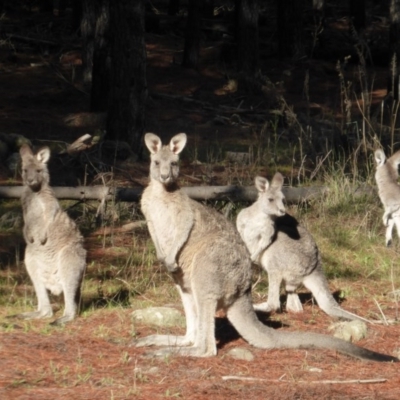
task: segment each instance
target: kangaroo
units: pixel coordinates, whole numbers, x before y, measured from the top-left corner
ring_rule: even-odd
[[[386,246],[389,247],[392,242],[392,233],[394,225],[396,226],[397,233],[400,239],[400,187],[397,182],[398,174],[398,167],[400,163],[400,151],[398,151],[392,155],[389,159],[387,159],[382,149],[377,149],[375,152],[375,159],[377,164],[376,168],[375,179],[377,183],[379,197],[384,207],[383,223],[386,227],[386,232],[385,236],[386,242]]]
[[[286,348],[325,348],[335,350],[359,358],[377,361],[399,361],[395,357],[374,352],[333,337],[305,332],[277,332],[260,322],[253,308],[251,296],[251,260],[247,249],[234,225],[221,214],[189,198],[179,187],[177,183],[179,172],[179,155],[186,145],[187,137],[184,133],[176,134],[167,145],[163,145],[160,138],[152,133],[146,133],[145,143],[151,154],[150,173],[150,183],[144,191],[141,200],[141,209],[147,221],[150,234],[155,246],[158,258],[170,272],[180,294],[186,318],[186,332],[185,336],[165,335],[153,335],[141,338],[131,343],[136,346],[166,346],[155,351],[153,355],[160,356],[175,353],[184,356],[206,357],[217,355],[215,335],[215,313],[217,309],[225,310],[230,321],[244,339],[254,346],[265,349]]]
[[[299,298],[295,291],[301,283],[312,292],[322,310],[330,316],[352,320],[357,319],[364,319],[342,309],[330,293],[328,282],[323,272],[320,253],[312,235],[293,217],[286,213],[284,203],[284,196],[282,191],[283,177],[280,173],[276,173],[270,183],[264,178],[259,176],[255,178],[255,185],[258,191],[258,199],[250,206],[239,212],[236,223],[239,232],[250,253],[251,259],[254,263],[260,265],[268,274],[269,288],[267,302],[255,305],[256,310],[267,312],[280,310],[280,287],[283,280],[285,282],[287,297],[287,310],[294,312],[302,312],[303,308]]]
[[[63,316],[51,323],[58,326],[74,319],[76,315],[80,297],[80,288],[86,265],[86,252],[83,246],[83,239],[76,225],[61,208],[49,183],[50,179],[47,164],[50,157],[50,150],[47,146],[34,154],[29,146],[25,145],[20,148],[22,163],[22,174],[24,189],[21,198],[24,222],[23,233],[26,242],[25,261],[26,268],[33,283],[38,301],[37,311],[23,313],[16,316],[25,319],[50,318],[53,314],[47,290],[55,295],[64,294],[65,308]]]

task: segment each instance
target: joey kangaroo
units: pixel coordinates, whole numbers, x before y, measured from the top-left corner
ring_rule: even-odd
[[[342,309],[330,293],[329,286],[322,269],[320,253],[312,236],[296,219],[285,212],[283,189],[283,177],[280,173],[276,173],[271,182],[264,178],[259,176],[255,178],[255,185],[258,191],[258,199],[250,206],[240,211],[237,218],[236,225],[241,237],[249,250],[252,261],[261,266],[268,274],[269,288],[267,302],[253,306],[257,310],[267,312],[280,310],[280,287],[283,280],[285,282],[287,297],[287,310],[300,313],[303,309],[299,298],[295,291],[301,283],[312,292],[322,310],[334,317],[352,320],[361,318]]]
[[[359,358],[377,361],[399,361],[394,357],[374,352],[333,337],[305,332],[289,332],[277,331],[264,325],[258,319],[253,308],[251,297],[251,260],[247,249],[234,225],[219,213],[189,198],[179,187],[177,183],[179,172],[179,155],[184,148],[187,140],[186,134],[181,133],[173,137],[168,145],[163,146],[160,137],[148,132],[145,136],[145,143],[151,154],[150,173],[150,183],[143,193],[141,201],[141,207],[147,221],[150,234],[155,245],[157,256],[171,273],[181,297],[186,317],[186,332],[185,336],[165,335],[153,335],[133,341],[136,346],[166,346],[155,351],[155,355],[166,355],[174,353],[185,356],[206,357],[216,355],[217,351],[215,336],[215,313],[217,309],[225,309],[228,318],[243,338],[256,347],[268,349],[281,348],[325,348],[335,350]]]
[[[375,176],[378,188],[378,195],[384,207],[383,223],[386,227],[386,246],[390,246],[392,242],[392,233],[394,225],[396,226],[397,233],[400,239],[400,187],[397,182],[398,174],[398,167],[400,163],[400,151],[395,152],[391,157],[387,159],[382,149],[377,149],[375,152],[375,159],[377,164]]]
[[[53,313],[50,303],[47,289],[55,295],[63,293],[65,305],[64,315],[56,320],[51,324],[58,325],[63,324],[75,318],[80,296],[80,288],[86,265],[86,252],[83,246],[83,239],[76,225],[61,208],[49,183],[50,178],[47,163],[50,157],[50,150],[47,146],[34,154],[29,146],[25,145],[20,148],[22,163],[22,177],[25,188],[21,197],[24,223],[23,234],[26,242],[25,261],[26,268],[33,283],[38,301],[37,311],[19,314],[18,317],[25,319],[46,318],[52,317]]]

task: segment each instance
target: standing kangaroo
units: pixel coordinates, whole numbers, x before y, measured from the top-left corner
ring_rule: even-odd
[[[378,188],[379,197],[384,207],[383,223],[387,227],[386,232],[386,246],[390,246],[392,242],[392,233],[394,225],[396,225],[397,234],[400,238],[400,187],[397,182],[398,174],[398,167],[400,163],[400,151],[398,151],[392,155],[389,159],[387,159],[382,149],[375,150],[375,159],[377,164],[375,176]]]
[[[181,133],[173,137],[168,145],[163,146],[159,137],[148,132],[145,136],[145,143],[151,154],[150,181],[142,196],[141,207],[147,221],[149,230],[155,246],[158,259],[163,262],[172,275],[182,299],[186,318],[186,332],[185,336],[165,335],[154,335],[141,338],[133,343],[137,346],[167,346],[155,351],[155,355],[167,355],[173,353],[186,356],[206,357],[216,355],[217,351],[215,336],[215,313],[217,309],[225,309],[228,318],[243,338],[256,347],[268,349],[281,348],[325,348],[339,351],[355,357],[377,361],[399,361],[394,357],[374,352],[333,337],[305,332],[278,332],[260,322],[253,309],[251,297],[251,260],[246,247],[233,224],[220,214],[191,199],[180,189],[176,182],[179,174],[179,155],[186,144],[186,134]]]
[[[26,268],[33,283],[38,301],[37,311],[19,314],[18,317],[25,319],[46,318],[52,317],[53,313],[50,303],[47,289],[55,295],[64,294],[65,308],[63,317],[56,319],[52,324],[59,325],[74,319],[76,315],[80,296],[80,288],[86,265],[86,252],[83,246],[83,239],[76,225],[61,208],[49,183],[49,174],[47,163],[50,157],[50,150],[46,146],[34,154],[29,146],[25,145],[20,148],[22,163],[22,173],[23,183],[25,187],[21,198],[24,222],[23,234],[26,242],[25,261]]]
[[[254,306],[256,310],[267,312],[280,310],[280,288],[282,281],[285,282],[287,297],[287,310],[294,312],[302,312],[303,310],[299,297],[294,291],[302,284],[311,291],[321,309],[331,316],[352,320],[361,318],[342,309],[330,293],[328,282],[323,272],[319,250],[311,234],[293,217],[285,213],[284,196],[282,191],[283,177],[280,173],[276,173],[270,184],[267,179],[259,176],[255,178],[255,185],[258,191],[258,200],[250,206],[240,211],[238,215],[236,225],[241,237],[249,250],[252,262],[260,265],[268,274],[269,289],[268,290],[268,301]]]

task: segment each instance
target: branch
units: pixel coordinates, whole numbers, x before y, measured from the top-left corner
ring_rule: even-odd
[[[360,380],[356,379],[352,380],[324,380],[302,381],[296,381],[296,383],[305,383],[328,384],[364,384],[383,383],[388,380],[384,378],[375,378],[377,379],[372,379]],[[252,381],[273,382],[277,382],[294,383],[290,380],[281,380],[279,379],[275,380],[260,378],[251,377],[231,376],[222,376],[222,380],[229,380]]]
[[[112,200],[114,196],[116,201],[131,202],[139,202],[143,188],[116,188],[100,186],[57,187],[53,187],[55,194],[58,199],[80,200]],[[198,201],[211,200],[221,200],[251,202],[255,201],[257,197],[257,190],[253,187],[243,187],[231,185],[232,186],[201,186],[183,187],[182,190],[191,198]],[[301,187],[297,188],[291,187],[284,187],[283,190],[287,203],[297,203],[320,197],[328,190],[324,187]],[[0,186],[0,198],[20,198],[23,190],[23,186]]]

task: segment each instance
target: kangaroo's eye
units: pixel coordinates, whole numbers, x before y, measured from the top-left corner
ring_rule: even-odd
[[[41,173],[43,171],[41,169],[37,169],[36,171],[37,173]]]
[[[23,172],[26,173],[27,173],[27,169],[23,169]]]
[[[176,166],[179,164],[176,162],[171,162],[171,166],[175,167]]]
[[[269,198],[268,200],[270,203],[274,202],[274,199],[273,198]]]
[[[158,161],[156,161],[154,162],[156,166],[159,166],[160,162]]]

